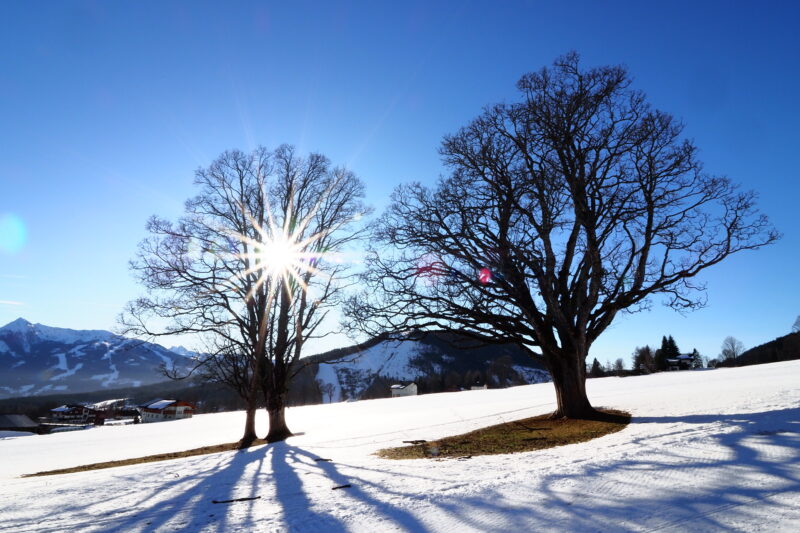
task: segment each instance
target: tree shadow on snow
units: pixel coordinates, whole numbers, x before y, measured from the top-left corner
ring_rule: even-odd
[[[655,434],[631,441],[651,448],[651,453],[588,466],[560,474],[550,475],[541,482],[540,490],[548,516],[543,518],[554,529],[636,531],[644,529],[691,530],[724,530],[738,523],[748,527],[763,526],[770,530],[768,523],[763,523],[764,506],[786,504],[773,501],[777,498],[799,501],[800,492],[800,407],[756,413],[695,415],[667,417],[635,417],[630,424],[697,424],[698,428],[685,429],[666,427],[663,434]],[[554,516],[561,516],[561,522],[554,522]],[[570,489],[575,486],[582,487],[576,491]]]

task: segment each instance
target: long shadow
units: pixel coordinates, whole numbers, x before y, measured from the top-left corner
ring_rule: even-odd
[[[341,497],[345,499],[356,500],[360,506],[367,505],[372,516],[379,517],[383,526],[389,525],[402,531],[426,531],[425,527],[420,520],[407,510],[392,505],[371,495],[365,488],[377,486],[362,478],[353,475],[347,476],[341,473],[335,463],[323,460],[302,448],[283,442],[271,445],[273,471],[277,488],[277,496],[283,508],[286,522],[292,531],[316,531],[337,532],[346,530],[341,523],[331,524],[332,515],[328,514],[323,515],[318,511],[313,511],[297,472],[300,466],[306,469],[306,473],[312,473],[314,469],[325,478],[325,483],[318,489],[329,492],[341,486]]]
[[[16,531],[61,531],[83,527],[111,531],[193,530],[215,528],[220,532],[228,529],[231,510],[236,510],[236,527],[253,523],[253,507],[259,500],[236,502],[237,507],[211,504],[212,500],[218,501],[254,497],[267,473],[262,470],[268,448],[264,446],[247,450],[222,453],[154,464],[159,466],[143,465],[153,473],[153,481],[143,480],[140,472],[115,476],[116,486],[122,481],[128,489],[111,495],[101,486],[88,488],[74,504],[60,508],[57,515],[47,517],[39,522],[15,525]],[[114,502],[119,502],[119,508],[113,509]],[[241,483],[250,476],[249,483]],[[94,475],[103,475],[101,470]],[[205,468],[199,468],[201,462]]]

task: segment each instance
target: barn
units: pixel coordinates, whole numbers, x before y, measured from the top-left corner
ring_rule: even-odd
[[[395,384],[391,386],[391,396],[393,397],[412,396],[417,395],[417,385],[414,383],[409,383],[404,385],[402,384]]]

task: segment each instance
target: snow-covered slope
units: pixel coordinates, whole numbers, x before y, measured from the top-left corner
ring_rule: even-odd
[[[166,380],[159,370],[160,365],[184,365],[187,361],[185,355],[168,350],[155,344],[129,339],[101,330],[86,330],[80,331],[34,324],[20,318],[0,328],[0,398],[37,395],[60,392],[69,393],[154,383]]]
[[[449,388],[468,388],[477,381],[482,385],[488,380],[494,388],[551,381],[550,374],[543,367],[542,363],[534,360],[515,345],[488,345],[467,347],[453,344],[455,335],[441,332],[431,332],[410,340],[381,340],[377,338],[357,350],[353,347],[324,354],[315,358],[329,362],[318,365],[314,378],[323,388],[330,383],[332,387],[330,396],[323,394],[323,402],[389,396],[389,387],[392,383],[416,381],[424,392],[445,390]]]
[[[584,443],[533,452],[457,460],[388,461],[371,454],[379,448],[401,444],[402,440],[435,438],[548,411],[555,406],[551,384],[291,408],[287,413],[288,424],[298,435],[284,443],[179,460],[41,478],[18,478],[23,473],[234,441],[239,437],[245,416],[240,412],[196,416],[192,419],[156,424],[95,428],[86,431],[0,440],[0,531],[29,532],[84,531],[289,531],[296,532],[455,531],[766,531],[797,531],[800,509],[800,360],[745,368],[666,373],[638,377],[594,379],[587,383],[593,403],[632,411],[634,422],[623,431]],[[240,498],[258,498],[228,503],[212,503]],[[257,420],[263,433],[265,419]]]

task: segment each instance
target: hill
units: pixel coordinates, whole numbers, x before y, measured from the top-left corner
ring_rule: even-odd
[[[743,366],[776,362],[800,359],[800,332],[794,332],[745,351],[735,361],[729,360],[720,362],[718,366]]]
[[[392,340],[384,336],[378,336],[364,343],[316,355],[304,360],[308,366],[299,375],[292,394],[293,404],[313,403],[390,397],[390,385],[400,382],[416,382],[420,394],[467,389],[475,385],[497,388],[550,381],[550,376],[541,360],[535,358],[523,348],[514,344],[481,344],[460,334],[435,331],[420,333],[403,340]],[[316,388],[321,396],[310,401],[301,401],[302,395],[311,395]]]

